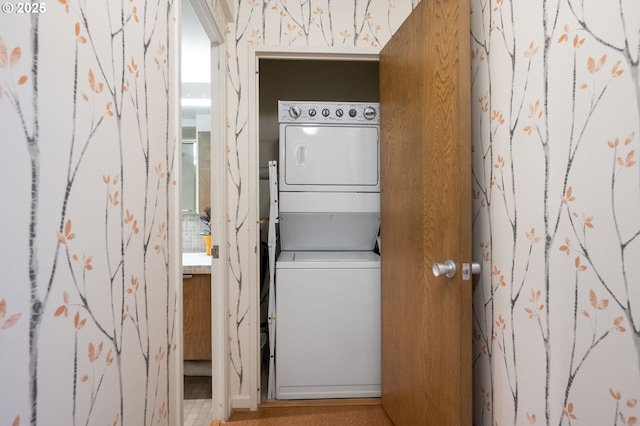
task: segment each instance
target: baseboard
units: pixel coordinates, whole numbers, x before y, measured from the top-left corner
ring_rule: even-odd
[[[186,376],[212,376],[212,366],[211,361],[184,361],[183,366],[183,374]]]
[[[250,404],[250,397],[247,395],[236,395],[231,398],[231,408],[234,409],[250,409],[251,405]]]
[[[259,408],[280,407],[285,407],[289,406],[300,407],[325,406],[362,406],[381,405],[381,398],[347,398],[343,399],[326,399],[304,400],[270,400],[259,403]]]

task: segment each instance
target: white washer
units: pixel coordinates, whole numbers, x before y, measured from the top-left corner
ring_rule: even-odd
[[[381,351],[380,340],[380,258],[374,252],[282,252],[276,265],[276,399],[357,398],[380,397],[380,374]]]
[[[380,258],[373,251],[380,224],[380,174],[379,105],[375,103],[289,102],[279,101],[280,136],[279,189],[279,215],[281,252],[275,267],[275,398],[282,399],[358,398],[380,397],[380,311]]]

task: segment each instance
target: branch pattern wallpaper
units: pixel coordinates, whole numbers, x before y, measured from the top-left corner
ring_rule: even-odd
[[[640,357],[638,313],[640,309],[640,172],[638,164],[640,85],[638,81],[640,10],[633,2],[599,2],[595,0],[545,0],[541,2],[471,1],[471,6],[474,214],[474,251],[484,270],[474,286],[474,420],[477,425],[572,424],[636,424],[640,411]],[[231,271],[229,361],[232,366],[232,394],[246,394],[246,355],[251,337],[247,334],[249,249],[247,233],[248,197],[256,195],[248,186],[247,85],[247,45],[371,46],[381,48],[416,4],[406,1],[264,1],[237,1],[234,23],[228,25],[228,143],[230,266]]]
[[[473,1],[472,6],[472,95],[474,147],[474,249],[476,258],[482,260],[483,275],[474,288],[474,319],[475,422],[479,425],[632,425],[638,422],[640,390],[640,214],[640,169],[638,163],[640,86],[638,70],[640,23],[640,7],[637,3],[566,0],[534,2]]]
[[[9,425],[44,424],[176,424],[175,352],[177,348],[175,260],[176,252],[175,184],[177,129],[172,105],[177,84],[174,51],[177,35],[175,1],[60,1],[43,3],[28,13],[4,13],[0,18],[0,174],[3,202],[0,312],[0,423]]]
[[[0,280],[0,421],[4,424],[118,424],[178,424],[173,367],[177,343],[175,258],[178,254],[175,179],[176,112],[172,108],[175,86],[176,1],[47,1],[43,13],[0,15],[0,177],[3,205],[0,216],[3,240]],[[637,425],[640,391],[640,168],[638,162],[640,102],[640,6],[629,1],[563,0],[528,2],[471,0],[474,221],[474,251],[484,270],[474,285],[474,422],[478,425]],[[248,181],[248,45],[383,46],[417,2],[407,0],[236,0],[234,21],[227,25],[227,111],[229,270],[229,355],[231,396],[249,394],[247,356],[252,340],[248,333],[249,281],[248,199],[257,191]]]

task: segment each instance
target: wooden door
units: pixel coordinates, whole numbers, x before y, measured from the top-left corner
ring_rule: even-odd
[[[381,143],[382,175],[381,187],[382,305],[382,405],[396,425],[472,425],[472,367],[471,280],[462,280],[461,265],[471,263],[471,185],[469,5],[466,0],[422,0],[382,51],[380,58]],[[431,265],[448,259],[454,261],[459,270],[453,278],[434,277]]]

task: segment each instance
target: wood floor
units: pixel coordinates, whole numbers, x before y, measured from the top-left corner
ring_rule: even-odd
[[[268,402],[261,405],[258,411],[238,410],[234,411],[228,421],[224,423],[233,426],[322,426],[333,426],[337,425],[346,426],[393,426],[392,422],[385,413],[380,404],[378,399],[360,400],[347,401],[343,400],[329,401],[304,401],[304,403],[294,402],[283,403],[279,402]]]
[[[262,401],[257,411],[250,411],[246,409],[234,410],[227,422],[213,421],[210,426],[359,426],[390,426],[394,425],[382,408],[379,398],[359,399],[338,399],[294,401],[274,400],[267,400],[266,394],[268,379],[268,350],[264,350],[263,355],[262,379],[263,387]]]

